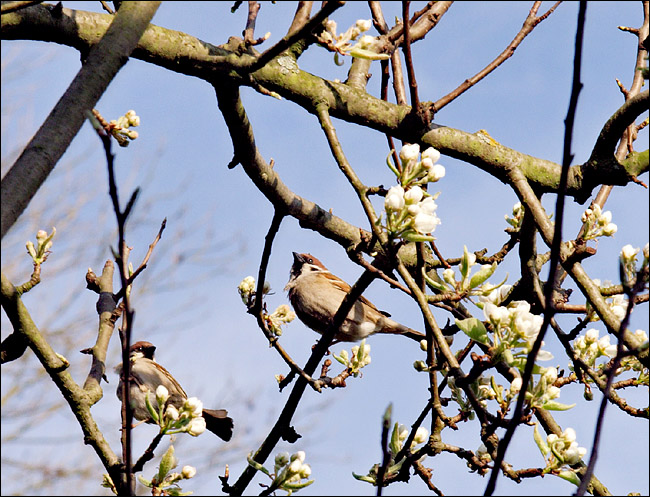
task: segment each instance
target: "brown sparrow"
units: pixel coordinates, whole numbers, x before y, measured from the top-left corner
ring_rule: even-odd
[[[300,254],[293,252],[294,261],[290,273],[290,278],[284,289],[288,291],[288,295],[296,314],[305,325],[321,334],[326,331],[351,286],[333,274],[316,258],[309,254]],[[362,295],[355,303],[334,337],[335,342],[352,342],[361,340],[374,333],[383,333],[403,335],[418,341],[426,338],[424,335],[389,318],[389,314],[379,310]]]
[[[179,410],[187,399],[187,394],[173,376],[162,366],[155,361],[154,354],[156,347],[151,343],[144,341],[139,341],[130,346],[130,357],[131,365],[129,382],[130,386],[130,401],[135,419],[153,423],[151,416],[146,406],[145,396],[149,395],[150,402],[155,409],[159,408],[155,393],[158,386],[163,385],[168,391],[170,396],[167,403],[173,405]],[[227,411],[223,409],[213,410],[203,408],[202,415],[206,422],[206,428],[224,440],[228,441],[232,438],[233,426],[233,420],[227,416]],[[122,363],[115,370],[121,376],[117,389],[117,396],[121,401],[123,384],[121,375],[122,369]]]

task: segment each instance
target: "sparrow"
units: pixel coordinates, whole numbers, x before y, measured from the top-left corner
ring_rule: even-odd
[[[308,253],[300,254],[293,252],[293,264],[291,268],[289,281],[284,288],[297,315],[304,324],[318,333],[324,333],[332,321],[335,314],[351,287],[344,281],[330,272],[317,258]],[[334,337],[334,342],[353,342],[361,340],[372,334],[381,333],[403,335],[418,341],[426,338],[426,336],[389,318],[389,314],[380,310],[362,295],[355,303]]]
[[[144,341],[139,341],[130,346],[130,357],[131,365],[129,382],[130,388],[130,401],[132,405],[134,419],[154,423],[146,406],[145,396],[150,395],[149,399],[155,410],[158,406],[155,393],[158,386],[162,385],[166,387],[170,395],[168,403],[179,409],[187,399],[187,394],[173,376],[161,365],[155,361],[154,356],[156,347],[151,343]],[[206,422],[206,428],[224,440],[230,441],[233,431],[233,419],[228,417],[226,409],[203,409],[202,415]],[[116,393],[121,401],[123,384],[122,377],[122,363],[115,368],[116,373],[120,374],[120,378]]]

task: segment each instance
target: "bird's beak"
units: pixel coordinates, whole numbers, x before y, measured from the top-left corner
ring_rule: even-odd
[[[304,257],[300,254],[295,252],[292,252],[294,260],[294,264],[299,263],[301,264],[305,262],[305,261]]]

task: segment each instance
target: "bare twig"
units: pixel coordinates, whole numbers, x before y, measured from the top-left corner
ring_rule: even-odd
[[[433,111],[437,112],[460,95],[466,91],[488,75],[514,54],[516,49],[530,32],[556,9],[560,2],[556,2],[547,12],[540,16],[536,15],[539,8],[542,2],[537,1],[531,9],[522,27],[510,44],[506,47],[502,53],[483,69],[473,76],[467,79],[453,91],[439,99],[433,105]]]
[[[612,392],[612,386],[623,356],[623,340],[619,340],[617,344],[617,351],[607,375],[607,381],[603,392],[603,396],[599,408],[596,426],[594,430],[594,437],[592,445],[592,449],[588,465],[582,477],[581,483],[575,495],[583,495],[587,489],[587,485],[590,481],[598,456],[598,452],[605,411]],[[631,313],[634,306],[634,296],[645,287],[645,282],[639,277],[633,287],[628,287],[624,285],[628,299],[628,304],[625,315],[621,323],[620,330],[626,330],[628,325]],[[621,268],[621,276],[623,271]]]
[[[392,424],[392,404],[389,404],[383,416],[382,423],[381,440],[382,458],[382,462],[378,469],[376,482],[377,490],[377,495],[378,497],[382,495],[386,471],[390,462],[390,453],[388,449],[388,443],[389,431]]]
[[[256,19],[260,8],[260,4],[256,1],[250,0],[248,3],[248,12],[246,26],[242,33],[246,45],[251,46],[256,45],[261,43],[266,39],[263,37],[256,40],[254,37],[254,32],[256,23]]]
[[[293,374],[297,373],[316,390],[320,391],[319,383],[301,369],[279,343],[276,338],[270,335],[265,321],[263,317],[264,312],[263,293],[263,289],[270,256],[274,239],[286,214],[282,209],[276,209],[275,213],[265,239],[265,243],[259,268],[255,300],[253,306],[248,312],[257,318],[258,325],[265,335],[270,344],[280,355],[290,368]],[[281,391],[291,380],[291,375],[281,381],[280,387]]]
[[[556,208],[556,219],[551,254],[549,274],[544,294],[545,300],[544,318],[543,323],[531,350],[528,355],[522,379],[522,385],[511,421],[499,445],[494,465],[485,492],[486,497],[492,495],[496,486],[496,481],[509,444],[513,436],[523,409],[526,389],[530,381],[538,352],[554,313],[553,302],[553,296],[562,240],[562,225],[564,213],[565,193],[569,168],[573,159],[571,151],[572,136],[578,97],[582,87],[580,76],[584,27],[586,12],[586,1],[581,0],[579,10],[577,24],[572,90],[565,126],[563,161]]]
[[[299,30],[308,22],[313,4],[313,1],[299,1],[295,14],[290,27],[287,34],[291,34]]]
[[[412,111],[418,114],[420,105],[417,88],[417,82],[415,78],[415,72],[411,52],[411,41],[409,15],[409,1],[402,1],[402,9],[404,28],[404,39],[403,50],[406,64],[411,100]]]

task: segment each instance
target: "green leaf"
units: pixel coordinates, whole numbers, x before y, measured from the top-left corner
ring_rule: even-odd
[[[359,475],[353,472],[352,473],[353,477],[358,480],[370,483],[374,485],[375,483],[376,485],[376,480],[373,478],[369,476],[365,475]]]
[[[550,449],[542,436],[539,432],[537,423],[535,423],[534,430],[534,439],[540,451],[544,457],[550,452]]]
[[[296,491],[306,487],[312,484],[316,480],[308,480],[308,481],[301,483],[284,483],[281,487],[282,489],[289,490],[296,490]]]
[[[469,318],[462,320],[455,320],[456,325],[467,335],[472,339],[476,341],[485,345],[491,345],[489,340],[487,336],[487,331],[484,325],[479,319],[475,318]]]
[[[495,262],[490,266],[483,266],[477,273],[472,276],[470,281],[469,288],[472,289],[480,285],[488,279],[495,271],[497,267],[497,263]]]
[[[542,405],[542,409],[557,411],[564,411],[572,408],[576,405],[575,403],[570,405],[564,404],[554,401],[549,401]]]
[[[428,286],[435,290],[437,290],[440,292],[445,293],[452,290],[441,280],[437,281],[426,274],[424,274],[425,280]],[[436,272],[432,274],[434,274],[440,279]]]
[[[574,471],[570,471],[566,470],[568,471],[561,471],[557,476],[570,482],[577,486],[580,486],[581,482],[581,481],[577,475]]]
[[[390,58],[390,54],[381,53],[381,54],[365,49],[354,47],[349,52],[350,56],[370,60],[386,60]]]
[[[393,430],[391,435],[391,439],[389,444],[390,450],[392,454],[396,454],[400,451],[401,447],[399,440],[399,424],[396,422],[394,425]]]
[[[420,242],[435,241],[435,237],[427,235],[420,234],[414,231],[409,231],[402,234],[402,238],[410,242]]]
[[[167,451],[163,456],[161,460],[157,477],[157,481],[162,482],[171,470],[177,465],[177,461],[174,455],[174,446],[170,445]]]
[[[461,258],[461,262],[459,267],[462,278],[464,280],[468,277],[469,269],[470,269],[469,260],[469,253],[467,248],[464,244],[464,252],[462,257]]]

